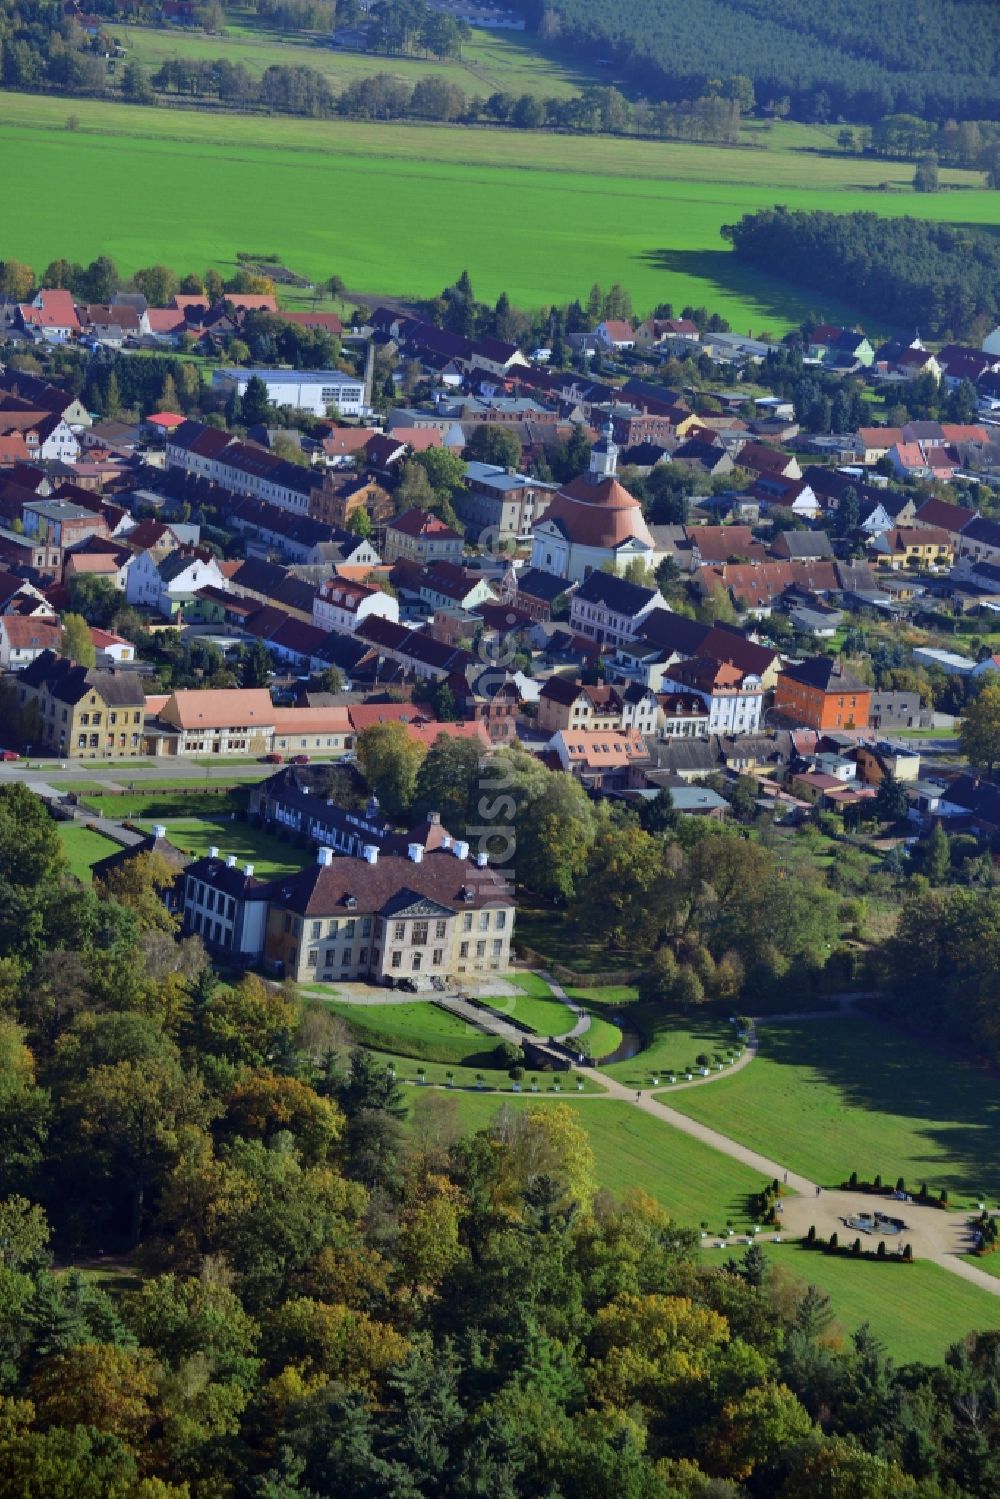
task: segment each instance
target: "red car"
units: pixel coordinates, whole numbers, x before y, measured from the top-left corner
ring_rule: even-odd
[[[307,765],[310,761],[310,757],[305,754],[298,754],[300,755],[293,756],[290,763],[298,765]]]
[[[279,764],[283,763],[283,755],[279,753],[269,753],[261,757],[263,763],[275,764]]]
[[[8,749],[0,749],[0,762],[13,762],[20,760],[20,755],[15,751]]]

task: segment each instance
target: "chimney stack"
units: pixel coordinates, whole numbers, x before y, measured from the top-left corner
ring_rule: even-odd
[[[455,857],[461,860],[467,859],[469,854],[469,843],[463,840],[455,840],[452,845],[452,851]]]
[[[236,855],[231,854],[226,857],[226,868],[234,868],[237,862]]]
[[[488,863],[488,854],[484,851],[480,851],[476,856],[476,864],[478,868],[486,868]]]
[[[245,867],[245,875],[247,879],[252,878],[254,873],[254,865],[249,863]]]
[[[211,859],[217,859],[219,856],[219,848],[213,845],[208,848],[208,857]]]
[[[332,848],[320,846],[317,850],[317,865],[324,867],[328,867],[332,864],[333,852]]]
[[[424,850],[423,845],[416,843],[412,843],[408,845],[408,856],[410,860],[416,864],[421,863],[424,855]]]
[[[374,865],[378,862],[379,850],[377,846],[369,844],[363,847],[362,852],[363,857],[369,864]]]
[[[162,839],[166,837],[167,831],[166,826],[161,824],[155,824],[152,829],[152,833],[155,839]]]

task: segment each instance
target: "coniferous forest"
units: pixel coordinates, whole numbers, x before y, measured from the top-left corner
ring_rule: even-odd
[[[537,23],[542,34],[599,62],[611,61],[626,70],[635,84],[653,97],[697,97],[709,80],[744,74],[752,82],[758,104],[803,119],[824,122],[842,117],[870,123],[897,109],[932,118],[993,118],[1000,100],[1000,32],[994,0],[939,0],[918,9],[908,0],[883,0],[875,7],[866,0],[697,0],[629,0],[611,7],[598,0],[539,0]]]
[[[745,263],[768,271],[779,265],[784,278],[815,291],[837,295],[850,285],[853,303],[880,320],[936,338],[962,338],[979,322],[995,323],[1000,315],[1000,243],[993,237],[965,226],[936,224],[906,217],[884,218],[871,212],[840,215],[823,212],[795,212],[779,207],[744,216],[736,225],[723,226],[722,235],[731,241],[735,254]]]

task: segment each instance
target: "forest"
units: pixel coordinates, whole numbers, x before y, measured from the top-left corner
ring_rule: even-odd
[[[1000,242],[988,234],[965,226],[935,224],[906,217],[885,218],[873,213],[792,212],[781,206],[744,216],[737,224],[722,227],[740,261],[821,293],[838,295],[849,285],[854,304],[881,321],[937,338],[963,338],[1000,320]]]
[[[562,50],[574,50],[599,63],[614,62],[641,91],[654,98],[686,98],[700,92],[706,81],[743,73],[751,79],[758,104],[768,111],[822,123],[840,118],[871,123],[890,112],[905,111],[928,118],[996,118],[1000,101],[1000,35],[993,0],[938,0],[916,13],[910,0],[882,0],[875,11],[867,0],[703,0],[628,0],[611,8],[597,0],[534,0],[534,18],[541,35]]]

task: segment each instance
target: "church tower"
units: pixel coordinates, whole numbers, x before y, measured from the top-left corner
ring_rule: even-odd
[[[618,449],[613,439],[613,426],[610,413],[601,438],[591,449],[589,474],[591,482],[596,484],[605,479],[615,477],[618,454]]]

